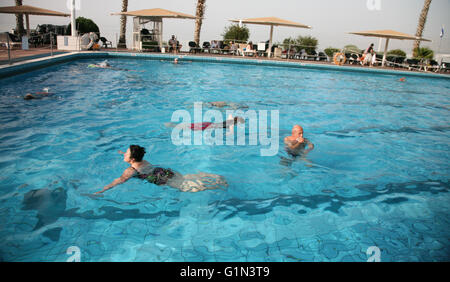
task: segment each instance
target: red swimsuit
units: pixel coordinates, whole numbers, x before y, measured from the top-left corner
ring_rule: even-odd
[[[199,130],[203,131],[209,127],[212,123],[210,122],[205,122],[201,123],[191,123],[191,130]]]

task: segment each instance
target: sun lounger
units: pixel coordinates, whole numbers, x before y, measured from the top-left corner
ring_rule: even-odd
[[[19,37],[15,36],[15,35],[10,33],[4,32],[5,33],[0,33],[0,44],[1,42],[4,46],[8,47],[8,41],[9,43],[10,48],[14,48],[16,46],[22,46],[22,42]]]
[[[188,44],[190,48],[189,51],[189,53],[194,53],[201,52],[201,48],[193,41],[190,41]]]
[[[215,40],[212,40],[211,42],[210,49],[210,53],[220,53],[221,51],[220,45],[219,41]]]
[[[103,47],[108,48],[108,44],[112,49],[112,42],[107,40],[105,37],[100,37],[100,41],[102,41],[103,45]]]
[[[210,49],[211,45],[210,42],[206,41],[204,42],[203,43],[202,48],[202,52],[208,51],[206,52],[210,53]]]
[[[265,56],[266,53],[267,55],[266,47],[266,43],[264,42],[262,42],[257,44],[257,50],[258,56]]]
[[[421,70],[420,60],[416,59],[406,59],[406,65],[409,71],[410,70]]]
[[[281,58],[282,53],[282,49],[277,47],[277,48],[274,49],[274,53],[273,54],[275,55],[272,55],[276,58]]]
[[[440,67],[439,71],[442,72],[450,72],[450,63],[448,62],[442,62],[440,66]]]

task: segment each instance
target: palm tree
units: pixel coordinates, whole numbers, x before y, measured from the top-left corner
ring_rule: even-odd
[[[195,29],[194,40],[198,46],[200,43],[200,33],[202,24],[203,16],[205,12],[206,6],[205,4],[206,0],[197,0],[196,17],[196,24]]]
[[[23,15],[24,14],[16,14],[16,31],[20,37],[21,36],[25,34],[24,26]],[[22,0],[15,0],[16,6],[22,6]]]
[[[417,37],[422,37],[422,34],[425,27],[425,25],[427,18],[428,12],[431,4],[431,0],[425,0],[423,8],[419,18],[419,21],[416,34]],[[420,41],[418,40],[417,39],[414,43],[413,51],[414,50],[418,50],[418,49],[420,45]]]
[[[118,45],[119,48],[126,48],[126,32],[127,16],[123,15],[122,15],[120,19],[120,33]],[[122,8],[121,12],[127,12],[128,4],[128,0],[122,0]]]

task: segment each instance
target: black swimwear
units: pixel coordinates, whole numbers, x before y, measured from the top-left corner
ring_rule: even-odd
[[[132,167],[137,173],[137,177],[141,179],[145,179],[149,182],[158,185],[165,185],[169,179],[173,177],[175,174],[171,169],[167,169],[159,167],[154,168],[151,173],[147,174],[142,174],[133,167]]]

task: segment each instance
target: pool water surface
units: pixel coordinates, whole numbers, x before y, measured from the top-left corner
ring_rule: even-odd
[[[450,129],[450,80],[410,77],[404,82],[399,81],[400,76],[236,64],[184,62],[178,65],[158,60],[130,60],[116,58],[108,60],[112,66],[130,71],[88,68],[89,64],[100,63],[102,59],[78,60],[0,80],[0,261],[65,261],[71,257],[66,251],[72,245],[80,249],[80,261],[365,261],[372,256],[366,252],[371,245],[380,249],[380,261],[446,261],[450,259],[449,185]],[[193,112],[194,102],[226,101],[248,106],[252,110],[279,111],[279,152],[273,156],[261,157],[260,147],[248,144],[241,146],[173,145],[170,129],[163,126],[177,109]],[[104,197],[89,196],[121,175],[128,165],[116,151],[125,151],[131,143],[146,147],[145,159],[153,164],[171,168],[184,174],[203,172],[219,174],[226,178],[229,186],[226,190],[210,190],[187,194],[171,187],[154,185],[135,178],[104,193]],[[289,135],[294,124],[302,124],[305,136],[316,146],[305,158],[286,163],[288,156],[283,147],[283,138]],[[47,86],[54,95],[40,100],[24,101],[24,94],[40,91]]]

